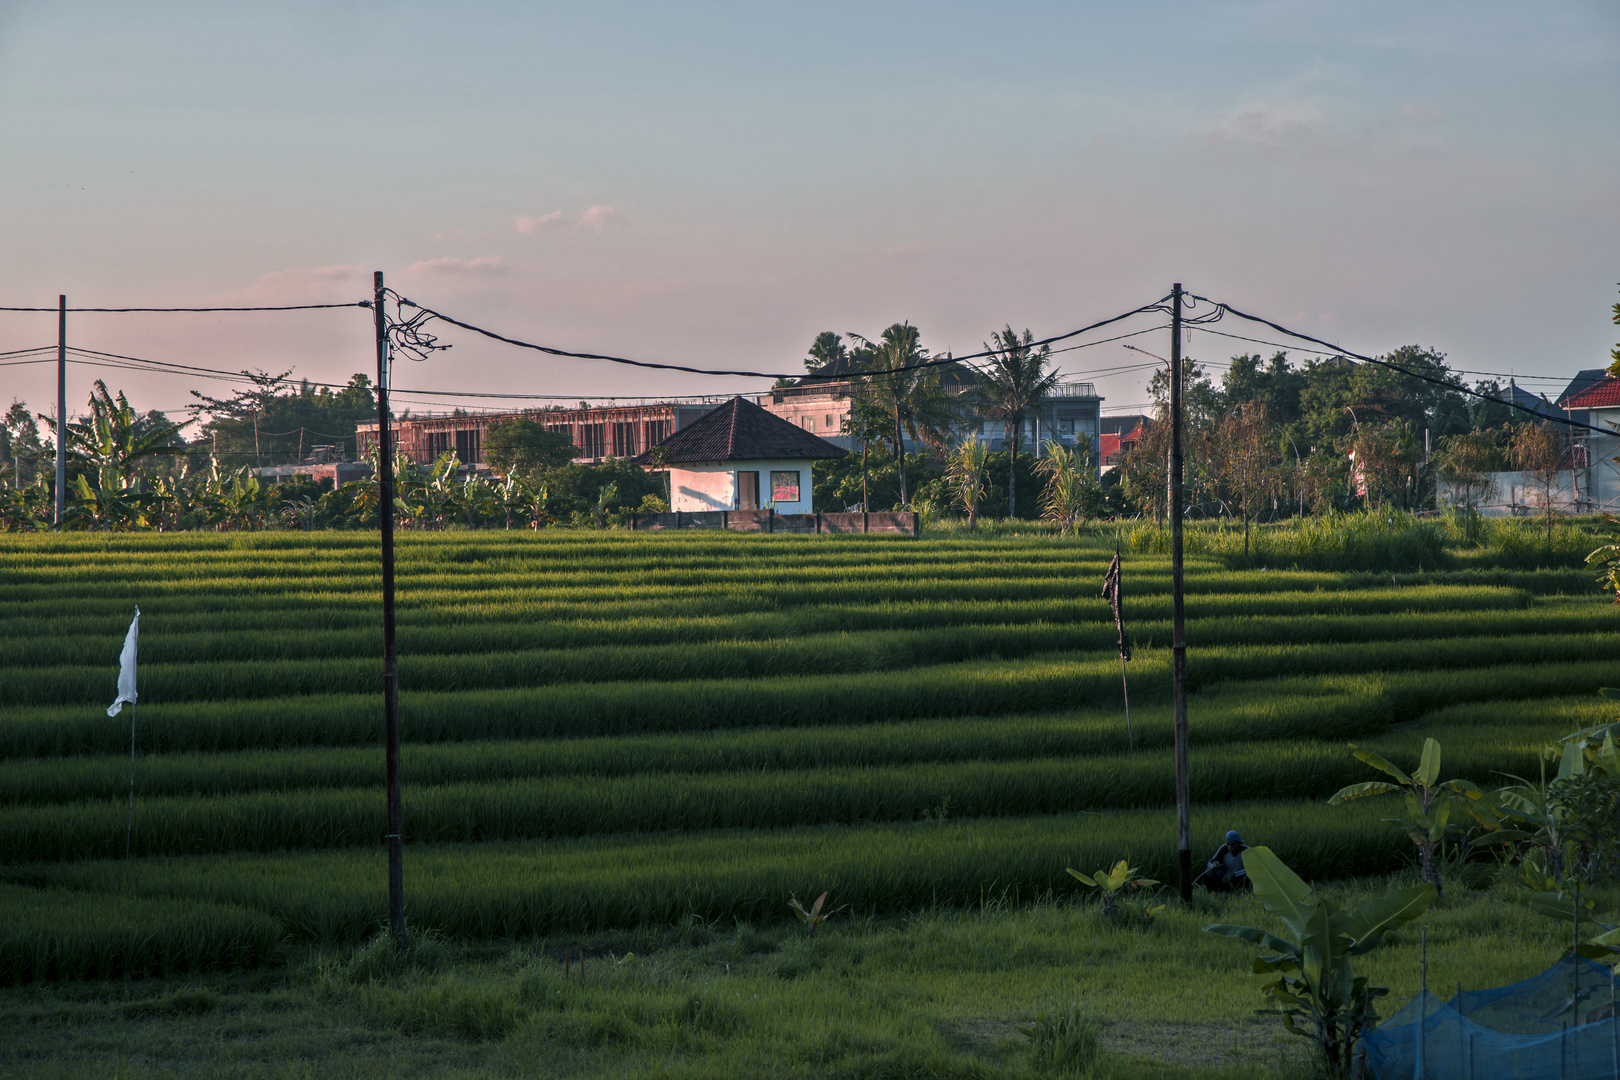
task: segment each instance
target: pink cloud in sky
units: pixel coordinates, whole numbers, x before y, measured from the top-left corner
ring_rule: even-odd
[[[599,232],[603,231],[609,223],[624,221],[624,214],[616,207],[604,205],[593,205],[583,212],[580,219],[581,225]]]
[[[444,277],[483,276],[506,274],[511,267],[500,256],[485,256],[468,259],[446,256],[416,261],[403,269],[405,274]]]
[[[346,299],[358,289],[369,296],[365,286],[370,285],[361,267],[348,265],[329,265],[310,268],[290,268],[265,274],[245,288],[230,294],[230,299],[241,302],[265,305],[328,302]]]
[[[532,234],[564,226],[568,223],[563,211],[554,211],[543,215],[520,215],[515,222],[516,231],[521,234]]]
[[[611,223],[625,221],[625,215],[616,206],[592,205],[576,216],[560,210],[540,215],[521,215],[515,219],[515,228],[518,233],[528,235],[567,227],[584,228],[600,233]]]

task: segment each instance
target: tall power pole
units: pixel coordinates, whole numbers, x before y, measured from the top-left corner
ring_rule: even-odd
[[[1183,424],[1181,340],[1182,336],[1182,285],[1175,282],[1172,291],[1172,327],[1170,395],[1171,431],[1169,473],[1169,507],[1172,538],[1172,587],[1173,609],[1172,646],[1172,692],[1173,696],[1179,886],[1182,899],[1190,902],[1193,882],[1190,842],[1190,817],[1183,556]]]
[[[55,478],[54,523],[59,530],[63,525],[65,508],[66,460],[66,383],[65,374],[66,352],[66,295],[59,295],[58,389],[56,433],[56,463]]]
[[[389,352],[383,272],[374,272],[374,313],[378,374],[379,453],[378,472],[383,598],[385,725],[385,751],[390,934],[397,944],[404,944],[406,937],[403,891],[403,823],[400,754],[401,740],[395,618],[393,448],[388,397],[389,375]]]

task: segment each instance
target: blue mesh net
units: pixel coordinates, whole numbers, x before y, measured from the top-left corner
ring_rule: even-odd
[[[1411,1001],[1363,1039],[1369,1071],[1378,1080],[1606,1080],[1620,1076],[1620,1020],[1613,1005],[1615,989],[1609,968],[1583,959],[1573,963],[1567,959],[1528,980],[1489,990],[1460,992],[1447,1003],[1425,992]]]

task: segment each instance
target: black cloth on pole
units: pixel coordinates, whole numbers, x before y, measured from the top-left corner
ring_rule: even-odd
[[[1120,555],[1116,552],[1105,577],[1101,597],[1110,602],[1118,633],[1118,649],[1122,660],[1130,660],[1130,642],[1123,623],[1122,604],[1122,569]]]

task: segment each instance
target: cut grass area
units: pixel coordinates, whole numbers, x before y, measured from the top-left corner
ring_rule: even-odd
[[[401,957],[379,942],[301,951],[284,967],[248,974],[0,989],[0,1073],[50,1078],[91,1075],[135,1077],[515,1077],[736,1079],[740,1077],[1038,1080],[1028,1042],[1018,1031],[1038,1014],[1076,1002],[1101,1023],[1103,1055],[1092,1075],[1100,1080],[1304,1080],[1301,1040],[1285,1034],[1275,1018],[1255,1016],[1261,980],[1249,975],[1252,948],[1199,930],[1217,920],[1277,928],[1249,897],[1202,897],[1191,911],[1172,903],[1151,927],[1116,925],[1073,892],[1031,905],[921,910],[891,921],[836,917],[811,941],[794,924],[699,924],[594,937],[552,937],[457,945],[425,939]],[[1509,887],[1478,892],[1459,887],[1425,919],[1429,986],[1479,989],[1523,979],[1556,961],[1563,942],[1558,924],[1528,914]],[[1381,1011],[1389,1015],[1417,991],[1421,976],[1417,927],[1411,927],[1357,965],[1392,992]],[[1392,883],[1379,880],[1323,887],[1342,902],[1368,898]],[[563,950],[583,946],[584,981],[562,969]],[[1616,910],[1611,889],[1601,896],[1601,912]]]

